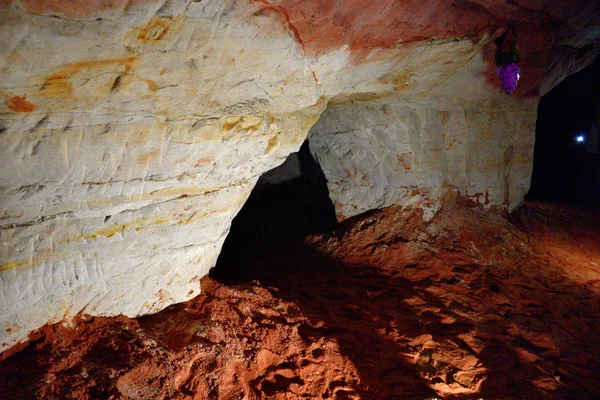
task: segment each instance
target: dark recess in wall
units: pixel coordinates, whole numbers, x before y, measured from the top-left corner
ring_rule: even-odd
[[[227,237],[216,265],[209,274],[212,278],[223,282],[236,283],[252,280],[255,276],[254,272],[268,264],[265,260],[284,260],[287,252],[308,234],[326,232],[334,229],[336,225],[335,211],[329,196],[325,177],[320,167],[310,153],[307,140],[298,152],[291,154],[281,166],[264,174],[259,180],[247,201],[232,222],[231,230]]]
[[[566,79],[542,98],[539,103],[536,130],[536,138],[531,189],[526,198],[543,201],[567,203],[574,206],[600,209],[600,57],[594,63]]]

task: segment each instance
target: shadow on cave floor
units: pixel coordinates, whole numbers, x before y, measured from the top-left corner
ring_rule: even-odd
[[[489,223],[482,212],[467,213],[457,223],[467,234],[459,233],[453,242],[442,243],[443,231],[438,238],[410,216],[398,219],[387,228],[394,230],[399,223],[401,235],[388,239],[385,230],[361,240],[359,232],[374,223],[368,216],[361,216],[318,238],[318,246],[338,253],[326,257],[327,250],[318,252],[303,239],[307,233],[322,232],[333,226],[324,179],[314,186],[301,179],[258,189],[236,218],[212,277],[222,283],[233,285],[256,281],[275,291],[275,297],[295,303],[312,324],[300,326],[299,333],[306,342],[333,341],[338,343],[340,354],[352,360],[360,381],[338,383],[337,398],[388,399],[422,399],[436,397],[451,399],[489,398],[498,399],[592,398],[598,393],[600,348],[596,344],[600,327],[600,303],[598,295],[568,280],[556,269],[544,269],[548,263],[535,254],[518,248],[529,241],[523,231],[502,217]],[[345,235],[353,239],[363,244],[343,243]],[[483,225],[469,226],[469,220],[484,220]],[[419,250],[407,256],[412,250],[411,243],[418,243]],[[441,217],[450,219],[461,213],[451,213]]]
[[[360,388],[348,389],[352,385],[343,378],[329,386],[323,398],[374,398],[429,398],[436,395],[411,367],[407,366],[407,347],[382,339],[377,330],[391,323],[401,325],[414,332],[420,331],[417,315],[409,321],[396,321],[394,308],[401,307],[407,291],[413,292],[409,282],[378,274],[376,269],[348,269],[343,264],[317,256],[303,241],[307,235],[332,231],[336,227],[335,211],[329,198],[324,175],[310,154],[306,141],[298,154],[302,172],[300,177],[273,184],[259,182],[248,200],[234,220],[216,266],[210,273],[211,278],[228,285],[243,285],[256,280],[277,291],[277,296],[294,303],[312,323],[299,327],[299,335],[307,342],[318,342],[324,338],[336,341],[343,356],[351,358],[363,383]],[[378,315],[383,323],[370,325],[374,322],[364,316],[372,317]],[[409,307],[403,307],[405,316]]]

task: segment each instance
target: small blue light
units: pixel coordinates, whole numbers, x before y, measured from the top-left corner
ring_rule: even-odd
[[[580,143],[584,143],[585,141],[585,136],[583,135],[579,135],[575,138],[576,142]]]

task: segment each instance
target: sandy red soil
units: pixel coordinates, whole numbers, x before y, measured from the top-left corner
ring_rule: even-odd
[[[348,220],[330,234],[310,237],[305,243],[276,243],[249,261],[246,269],[217,271],[215,277],[230,277],[219,281],[207,277],[202,280],[203,294],[188,302],[174,306],[155,315],[136,319],[84,317],[68,325],[47,326],[32,335],[28,344],[4,353],[0,365],[0,399],[102,399],[296,399],[300,398],[365,399],[587,399],[600,398],[600,218],[599,214],[528,202],[511,216],[463,206],[446,206],[430,223],[423,223],[419,212],[392,208]]]

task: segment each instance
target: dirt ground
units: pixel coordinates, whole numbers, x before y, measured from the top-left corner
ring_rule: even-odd
[[[30,342],[0,355],[0,399],[300,399],[600,399],[600,213],[529,202],[510,215],[457,204],[445,206],[430,223],[423,223],[420,212],[393,207],[346,221],[333,232],[298,240],[273,241],[264,249],[250,239],[240,258],[231,258],[201,282],[203,294],[190,301],[142,318],[80,316],[74,322],[47,326],[32,334]]]

